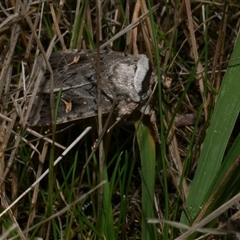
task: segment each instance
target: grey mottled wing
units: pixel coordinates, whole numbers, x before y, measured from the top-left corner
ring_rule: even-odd
[[[52,67],[54,82],[54,97],[56,102],[58,93],[61,89],[62,93],[56,123],[62,123],[78,119],[83,119],[97,115],[97,75],[93,63],[96,63],[96,51],[83,52],[71,50],[53,53],[49,60]],[[149,96],[153,79],[151,65],[148,59],[145,55],[137,55],[139,56],[127,55],[127,56],[122,53],[101,51],[100,57],[101,75],[103,79],[101,102],[103,113],[109,112],[112,106],[113,98],[111,92],[104,82],[106,81],[118,99],[115,107],[119,116],[129,115],[141,103]],[[40,84],[39,92],[36,97],[32,111],[29,120],[29,125],[47,125],[51,123],[51,113],[49,96],[50,94],[50,83],[48,70],[45,72],[44,78]]]

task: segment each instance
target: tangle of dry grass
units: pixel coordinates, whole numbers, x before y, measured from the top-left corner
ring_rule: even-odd
[[[181,199],[180,204],[184,205],[189,191],[189,179],[191,180],[198,162],[199,153],[209,122],[217,93],[219,89],[239,28],[239,14],[240,6],[237,1],[225,2],[192,1],[188,0],[170,1],[166,4],[162,2],[153,1],[152,9],[155,21],[154,29],[149,17],[148,1],[143,0],[109,1],[97,1],[98,5],[91,1],[26,1],[18,0],[16,1],[1,1],[0,6],[0,184],[1,205],[2,210],[6,209],[28,186],[42,175],[46,163],[49,159],[50,146],[56,146],[55,153],[66,149],[65,142],[60,138],[55,138],[55,131],[52,127],[50,135],[39,129],[32,129],[27,122],[40,81],[46,68],[51,73],[51,68],[48,59],[52,51],[71,49],[91,49],[108,47],[114,50],[136,54],[145,53],[154,65],[156,54],[157,47],[161,56],[161,71],[167,76],[171,78],[172,83],[170,88],[163,90],[162,98],[164,117],[164,124],[167,142],[166,155],[169,178],[169,205],[170,210],[177,199]],[[40,185],[36,184],[32,193],[14,205],[4,216],[1,224],[2,232],[12,223],[20,239],[25,239],[31,234],[30,227],[38,221],[38,214],[45,214],[43,193],[39,191]],[[132,188],[129,215],[133,215],[138,221],[129,218],[129,225],[123,226],[122,231],[129,239],[134,238],[132,227],[138,232],[140,228],[139,203],[139,189]],[[156,185],[156,200],[159,218],[163,218],[164,214],[162,189],[164,184],[160,173]],[[52,235],[51,224],[46,224],[41,227],[38,234],[42,233],[43,239],[49,239]],[[45,61],[40,65],[37,61],[38,54],[42,54]],[[170,218],[180,220],[176,213],[170,211]],[[164,224],[161,223],[159,228],[160,236],[164,230]],[[154,100],[156,112],[159,104],[156,96]],[[183,163],[191,158],[186,171]],[[157,37],[157,45],[154,45],[154,30]],[[64,205],[64,197],[58,201]],[[181,179],[183,188],[178,188]],[[29,179],[21,174],[30,175]],[[90,236],[92,230],[86,230]],[[204,107],[201,115],[200,106]],[[108,138],[105,145],[110,144]],[[119,215],[117,208],[115,214]],[[32,164],[33,158],[36,162]],[[62,193],[62,189],[57,190]],[[28,179],[25,183],[24,178]]]

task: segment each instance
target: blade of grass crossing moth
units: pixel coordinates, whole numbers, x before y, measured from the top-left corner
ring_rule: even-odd
[[[49,165],[49,173],[48,177],[49,181],[48,188],[48,204],[50,215],[54,214],[54,210],[53,207],[54,205],[53,184],[50,184],[54,182],[54,167],[55,153],[55,149],[56,148],[52,147],[50,152]],[[53,110],[54,112],[54,122],[56,122],[57,118],[58,111],[61,99],[62,89],[60,89],[60,90],[58,93],[55,105]],[[56,223],[54,218],[51,223],[52,223],[52,228],[54,237],[55,236],[57,236],[56,229]],[[52,127],[55,129],[56,129],[56,124]],[[55,139],[55,136],[52,138]]]
[[[181,223],[191,223],[193,219],[195,219],[208,197],[212,194],[209,189],[219,171],[228,142],[239,112],[240,106],[239,102],[240,98],[240,83],[238,77],[240,70],[240,37],[238,36],[227,70],[222,83],[213,113],[200,156],[199,162],[197,168],[189,193],[186,203],[186,211],[182,212]]]
[[[164,121],[164,117],[165,119],[163,108],[164,110],[164,104],[162,100],[163,98],[162,86],[161,81],[162,77],[161,68],[160,54],[159,43],[159,34],[160,36],[158,29],[159,29],[156,24],[154,19],[154,15],[152,11],[151,10],[152,4],[150,0],[147,0],[147,4],[149,9],[149,17],[152,29],[153,43],[153,48],[155,64],[156,74],[157,72],[158,86],[158,101],[159,107],[158,105],[159,115],[159,123],[161,131],[160,132],[160,137],[161,141],[160,148],[160,156],[158,161],[162,166],[163,185],[164,199],[164,217],[165,219],[169,219],[169,199],[168,188],[167,169],[167,165],[165,160],[166,152],[166,139]],[[169,227],[166,223],[164,226],[162,238],[167,239],[169,235]]]
[[[55,106],[54,112],[54,116],[55,120],[54,118],[55,122],[57,119],[59,108],[61,99],[62,91],[62,87],[58,93]]]
[[[135,121],[135,125],[137,133],[137,139],[139,147],[141,162],[142,196],[142,240],[154,239],[152,240],[157,239],[156,226],[151,224],[147,223],[147,218],[154,218],[154,200],[153,202],[154,194],[155,177],[156,161],[155,142],[149,128],[140,121]]]

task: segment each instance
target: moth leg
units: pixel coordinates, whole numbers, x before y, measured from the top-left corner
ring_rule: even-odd
[[[72,61],[73,62],[71,62],[66,65],[65,66],[65,67],[78,63],[78,62],[80,58],[80,57],[78,54],[76,57],[75,55]]]
[[[133,102],[129,103],[127,103],[124,101],[120,101],[117,107],[118,114],[118,118],[117,116],[116,121],[107,131],[108,132],[115,126],[123,119],[125,119],[130,116],[133,112],[138,106],[138,104]]]
[[[65,105],[65,112],[68,113],[72,111],[72,102],[70,101],[65,101],[62,97],[61,100]]]
[[[113,125],[108,128],[107,133],[109,133],[112,129],[114,127],[123,119],[121,117],[117,117],[116,122],[115,120],[115,124],[114,122]]]

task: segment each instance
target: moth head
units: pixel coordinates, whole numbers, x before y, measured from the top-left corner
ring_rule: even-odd
[[[147,98],[149,96],[150,92],[152,71],[152,67],[150,62],[146,55],[138,55],[139,57],[139,59],[137,63],[137,66],[134,78],[134,87],[136,91],[141,98],[141,100],[143,100]]]

